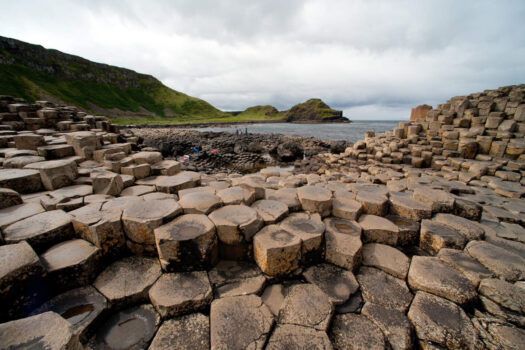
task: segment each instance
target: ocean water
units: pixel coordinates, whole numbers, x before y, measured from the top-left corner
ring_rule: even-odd
[[[358,121],[360,120],[349,123],[305,124],[277,123],[236,125],[219,127],[195,128],[200,131],[225,132],[230,132],[235,133],[236,129],[244,131],[246,127],[249,133],[263,133],[261,134],[274,133],[288,135],[293,135],[307,137],[313,137],[321,139],[334,140],[344,140],[354,142],[364,139],[364,133],[368,130],[374,130],[376,134],[391,130],[396,127],[399,121]]]

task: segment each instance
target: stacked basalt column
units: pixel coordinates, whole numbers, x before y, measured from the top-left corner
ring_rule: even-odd
[[[523,182],[523,173],[525,169],[525,85],[503,87],[465,96],[457,96],[434,108],[425,105],[415,108],[409,121],[400,122],[394,130],[377,135],[367,134],[365,140],[356,142],[353,147],[346,150],[345,154],[360,160],[374,159],[381,162],[391,164],[410,164],[415,167],[429,167],[447,172],[454,168],[453,159],[462,159],[468,161],[463,168],[467,173],[472,165],[476,164],[475,169],[482,165],[486,168],[496,167],[503,172],[498,175],[492,174],[504,180]],[[479,178],[477,171],[473,171],[472,176]]]

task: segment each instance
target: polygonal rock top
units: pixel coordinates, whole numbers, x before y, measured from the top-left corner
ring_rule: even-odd
[[[236,244],[241,242],[243,238],[247,241],[250,241],[251,239],[263,224],[262,220],[255,209],[242,205],[228,205],[214,211],[209,215],[210,220],[212,220],[216,226],[219,239],[223,242],[230,244]]]

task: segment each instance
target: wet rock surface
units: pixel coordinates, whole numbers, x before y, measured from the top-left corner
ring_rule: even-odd
[[[152,306],[146,304],[137,307],[133,307],[119,312],[115,314],[107,320],[87,344],[87,349],[144,349],[153,337],[160,323],[160,317]]]
[[[248,176],[235,171],[254,169],[272,144],[256,134],[230,138],[231,152],[217,143],[217,155],[211,155],[210,145],[222,137],[210,135],[200,151],[186,162],[179,158],[190,140],[185,141],[176,160],[162,158],[178,146],[176,132],[168,145],[144,145],[135,134],[120,130],[102,117],[90,116],[68,107],[49,107],[62,116],[42,130],[30,130],[38,137],[16,137],[28,134],[0,121],[5,128],[0,150],[0,265],[0,348],[72,348],[186,349],[299,348],[328,349],[519,349],[524,337],[525,230],[523,121],[524,87],[519,85],[456,98],[431,110],[421,119],[401,123],[391,132],[379,135],[367,132],[366,139],[336,153],[324,153],[322,141],[277,147],[276,159],[302,157],[301,148],[308,156],[289,171],[266,169]],[[0,111],[14,102],[0,96]]]

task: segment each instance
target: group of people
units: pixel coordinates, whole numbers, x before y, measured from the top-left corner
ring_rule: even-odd
[[[243,134],[243,130],[241,129],[236,129],[236,132],[235,132],[237,136],[242,136]],[[248,134],[248,131],[247,126],[244,131],[244,135]]]

